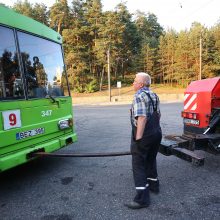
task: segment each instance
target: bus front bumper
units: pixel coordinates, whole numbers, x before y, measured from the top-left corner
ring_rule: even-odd
[[[38,144],[33,147],[26,148],[16,152],[12,152],[5,155],[0,156],[0,173],[11,168],[27,162],[36,158],[37,157],[31,157],[31,155],[35,152],[53,152],[60,149],[61,148],[77,141],[77,137],[75,133],[73,134],[65,135],[65,136],[58,138],[55,140],[51,140],[47,142],[41,143]]]

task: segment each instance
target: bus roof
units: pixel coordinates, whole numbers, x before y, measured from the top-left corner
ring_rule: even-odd
[[[15,12],[15,11],[5,6],[0,4],[0,24],[2,24],[25,31],[30,33],[35,34],[54,41],[58,43],[62,43],[62,39],[61,35],[57,32],[53,30],[45,25],[28,17]]]

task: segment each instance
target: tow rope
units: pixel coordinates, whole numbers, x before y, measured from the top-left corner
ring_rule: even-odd
[[[120,156],[131,155],[131,153],[130,151],[127,151],[123,152],[116,152],[100,153],[53,153],[39,152],[33,153],[32,156],[39,156],[43,157],[41,156],[52,157],[111,157]]]

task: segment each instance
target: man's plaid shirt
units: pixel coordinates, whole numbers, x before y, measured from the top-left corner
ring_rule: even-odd
[[[155,106],[157,99],[157,112],[160,113],[160,109],[159,106],[160,102],[158,96],[154,93],[148,88],[146,87],[144,87],[139,90],[138,90],[134,96],[134,97],[131,109],[131,119],[134,125],[137,126],[137,117],[140,116],[146,116],[148,121],[150,116],[153,112],[153,107],[151,101],[147,95],[146,96],[145,92],[149,93],[149,94],[153,101]]]

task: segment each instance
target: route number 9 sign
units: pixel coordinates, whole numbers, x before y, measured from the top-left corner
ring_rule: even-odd
[[[4,124],[4,130],[8,130],[12,128],[16,128],[21,127],[21,121],[20,114],[20,110],[12,110],[8,111],[4,111],[2,112]]]

